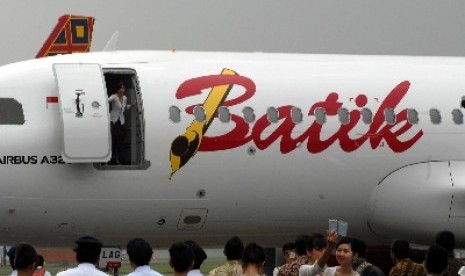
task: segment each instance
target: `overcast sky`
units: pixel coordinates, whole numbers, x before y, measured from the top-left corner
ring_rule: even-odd
[[[161,50],[174,48],[180,50],[289,52],[310,53],[429,55],[465,56],[465,1],[461,0],[324,0],[317,1],[269,0],[172,0],[166,1],[147,0],[2,0],[0,19],[2,23],[1,64],[33,58],[56,23],[59,16],[68,13],[94,16],[96,19],[92,51],[100,51],[114,32],[119,30],[120,36],[117,48],[122,50],[137,49]]]

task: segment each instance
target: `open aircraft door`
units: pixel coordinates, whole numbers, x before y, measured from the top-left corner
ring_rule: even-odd
[[[70,163],[108,162],[111,157],[111,138],[109,120],[108,104],[106,88],[102,70],[99,64],[80,64],[54,64],[53,69],[60,100],[60,111],[62,120],[63,132],[62,156],[64,161]]]

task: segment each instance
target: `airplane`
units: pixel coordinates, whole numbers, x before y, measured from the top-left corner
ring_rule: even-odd
[[[232,235],[270,247],[277,247],[303,233],[324,232],[331,218],[348,222],[348,235],[360,237],[371,244],[389,244],[392,239],[399,238],[429,245],[438,231],[448,229],[455,233],[458,245],[465,243],[464,220],[465,155],[463,115],[465,103],[465,59],[457,57],[431,57],[202,52],[168,50],[163,51],[124,51],[77,53],[18,62],[0,67],[0,171],[2,178],[0,189],[0,242],[10,245],[23,240],[41,246],[69,246],[80,235],[95,235],[105,244],[123,245],[132,237],[144,237],[155,247],[168,247],[172,242],[193,239],[205,246],[221,246]],[[108,97],[115,92],[118,81],[125,82],[128,101],[136,106],[127,110],[122,165],[110,165],[111,140]]]

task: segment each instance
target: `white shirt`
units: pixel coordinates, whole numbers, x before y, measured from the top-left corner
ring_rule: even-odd
[[[322,275],[325,276],[334,276],[336,272],[336,270],[338,267],[339,266],[336,266],[332,267],[328,267],[323,270]],[[354,276],[360,276],[360,274],[358,272],[354,271],[355,272],[351,275]],[[299,274],[300,276],[300,273]]]
[[[129,276],[163,276],[163,275],[151,269],[150,266],[146,265],[144,266],[140,266],[135,269],[132,273],[126,275]]]
[[[108,276],[108,274],[98,270],[95,266],[95,265],[88,263],[80,263],[76,268],[72,268],[62,272],[58,272],[56,276]]]
[[[462,275],[461,276],[465,275],[465,266],[463,266],[459,269],[458,274],[458,275]]]
[[[111,110],[110,113],[110,118],[111,122],[115,123],[119,120],[122,126],[125,122],[124,112],[127,108],[127,97],[123,95],[123,102],[121,103],[117,94],[113,94],[108,98],[108,102],[112,104]]]
[[[277,267],[275,267],[273,271],[273,276],[277,276],[279,272],[279,268]]]
[[[314,276],[324,271],[326,269],[319,266],[318,263],[316,263],[312,265],[301,265],[299,269],[299,276]]]
[[[194,269],[192,270],[187,273],[187,276],[204,276],[200,271],[199,269]]]
[[[17,276],[17,270],[13,270],[13,272],[9,275],[12,276]]]

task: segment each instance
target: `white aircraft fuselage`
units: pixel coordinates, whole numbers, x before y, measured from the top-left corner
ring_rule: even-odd
[[[166,246],[176,241],[193,239],[204,245],[222,245],[232,235],[270,247],[279,246],[303,233],[323,232],[328,226],[328,218],[348,221],[349,235],[361,237],[371,243],[388,243],[393,237],[429,244],[438,231],[448,229],[454,232],[458,243],[464,244],[465,137],[461,101],[465,94],[465,58],[438,57],[363,56],[159,51],[129,51],[64,55],[16,63],[0,67],[0,240],[2,244],[26,241],[36,245],[69,245],[79,236],[89,234],[96,236],[106,244],[124,244],[132,237],[143,237],[156,246]],[[120,77],[128,81],[128,102],[136,105],[127,112],[126,149],[129,165],[105,165],[111,156],[111,140],[107,96],[114,92],[111,83]],[[103,97],[94,100],[91,83],[98,84],[100,79],[104,92]],[[203,105],[198,119],[191,113],[194,105]],[[226,113],[215,116],[220,106]]]

